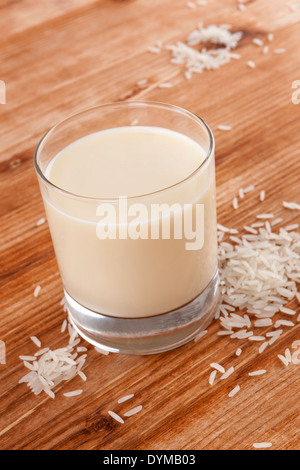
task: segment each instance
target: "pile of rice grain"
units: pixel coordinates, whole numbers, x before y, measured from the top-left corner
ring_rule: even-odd
[[[172,55],[171,62],[174,64],[184,64],[186,69],[185,74],[186,78],[190,79],[193,73],[201,73],[205,70],[214,70],[231,61],[232,58],[239,59],[239,55],[230,51],[237,47],[238,43],[242,37],[242,32],[230,32],[231,26],[226,24],[218,26],[213,24],[204,28],[201,22],[197,29],[190,33],[187,39],[187,44],[178,41],[175,45],[169,45],[165,48],[171,51]],[[221,46],[210,50],[204,47],[198,51],[193,47],[202,44],[210,43]]]
[[[222,300],[216,317],[220,319],[224,334],[228,333],[233,337],[242,339],[247,337],[251,340],[264,341],[265,336],[253,336],[252,327],[272,327],[274,314],[280,313],[286,317],[275,322],[275,330],[273,335],[277,339],[282,331],[277,329],[281,326],[293,326],[296,321],[300,321],[300,314],[297,318],[296,309],[283,307],[295,298],[300,303],[300,296],[297,290],[297,285],[300,281],[300,234],[294,230],[299,225],[295,224],[275,231],[272,225],[273,214],[261,214],[256,217],[261,221],[244,227],[245,233],[240,236],[231,236],[233,230],[219,225],[218,239],[219,243],[218,251],[220,279]],[[254,316],[256,320],[253,326],[250,316]],[[285,319],[288,314],[289,320]],[[273,336],[270,341],[274,342]],[[239,312],[235,313],[236,308]]]
[[[81,371],[87,356],[86,354],[79,354],[84,348],[77,347],[81,340],[73,327],[69,324],[68,326],[70,338],[67,346],[53,350],[49,348],[45,348],[38,350],[33,356],[19,356],[25,367],[31,371],[20,379],[18,383],[26,383],[33,393],[37,395],[43,391],[52,398],[56,398],[53,390],[60,382],[66,381],[78,375],[85,381],[86,377]],[[37,346],[38,342],[34,341]]]

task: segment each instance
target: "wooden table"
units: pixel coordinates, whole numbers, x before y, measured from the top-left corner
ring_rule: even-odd
[[[286,329],[280,340],[260,355],[250,342],[217,337],[218,323],[214,322],[205,338],[168,353],[145,357],[115,355],[101,356],[90,346],[85,370],[89,380],[84,384],[79,377],[64,385],[53,400],[44,394],[34,396],[24,384],[18,385],[18,379],[27,372],[18,357],[36,350],[29,338],[33,334],[40,338],[44,346],[58,347],[67,340],[59,331],[65,315],[60,305],[62,287],[47,224],[36,226],[44,211],[33,164],[34,149],[42,135],[56,122],[86,107],[122,99],[142,99],[169,102],[186,108],[202,116],[215,131],[219,223],[239,228],[252,221],[259,208],[283,217],[287,223],[299,222],[299,212],[283,209],[282,200],[300,202],[300,155],[299,150],[300,106],[292,103],[292,82],[299,79],[300,33],[300,10],[293,12],[283,0],[246,0],[246,11],[239,11],[234,0],[208,0],[208,5],[190,9],[185,0],[40,0],[2,0],[0,7],[0,79],[6,83],[6,104],[0,104],[1,125],[0,129],[1,307],[0,340],[5,341],[7,352],[6,365],[0,364],[0,389],[1,405],[0,448],[6,449],[251,449],[254,442],[270,441],[275,449],[297,449],[300,443],[299,420],[299,366],[284,367],[276,357],[296,339],[300,339],[300,325]],[[231,23],[234,30],[244,32],[238,50],[242,57],[216,71],[193,76],[191,80],[185,79],[182,67],[171,64],[168,50],[154,55],[146,50],[160,40],[166,45],[185,39],[201,20],[206,24]],[[115,405],[124,392],[136,394],[130,406],[142,404],[144,410],[121,425],[107,415],[109,408],[123,414],[129,404]],[[234,375],[210,388],[208,381],[211,361],[237,366]],[[257,186],[234,212],[231,203],[239,188],[249,184]],[[251,40],[257,36],[267,43],[268,32],[274,32],[275,37],[266,56]],[[85,393],[75,398],[65,398],[62,393],[82,387]],[[248,371],[267,368],[265,376],[249,378]],[[232,399],[227,395],[237,382],[242,390]],[[232,125],[232,132],[217,131],[219,124]],[[259,192],[266,189],[266,201],[259,204]],[[172,82],[171,89],[158,88],[161,82]],[[36,299],[32,293],[38,284],[43,288]],[[143,78],[149,81],[144,89],[136,85]],[[257,67],[252,70],[246,64],[249,59],[255,61]],[[234,353],[239,345],[244,349],[239,359]],[[283,55],[273,54],[275,48],[286,48]]]

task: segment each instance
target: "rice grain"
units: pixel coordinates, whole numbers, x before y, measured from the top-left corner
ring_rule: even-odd
[[[127,395],[119,399],[118,402],[120,404],[134,397],[134,394],[130,394],[128,395]]]
[[[76,390],[69,392],[64,393],[64,396],[67,397],[72,397],[77,396],[81,394],[82,394],[83,390],[79,389],[80,390]]]
[[[111,417],[117,421],[122,424],[124,424],[124,421],[119,415],[112,411],[108,411],[108,413]]]
[[[36,346],[41,347],[41,341],[35,336],[31,336],[30,338],[31,340]]]
[[[261,369],[263,370],[259,370],[252,372],[251,372],[247,375],[252,376],[258,376],[262,375],[266,373],[266,370]]]
[[[141,406],[143,405],[140,405],[130,410],[125,413],[124,414],[125,417],[128,417],[133,415],[141,411],[143,407]]]
[[[263,449],[272,447],[272,443],[266,442],[262,442],[260,443],[254,443],[253,446],[254,448],[259,449]]]
[[[213,370],[215,371],[212,371],[209,377],[209,385],[211,385],[211,387],[214,383],[216,377],[217,371],[218,370]]]
[[[39,285],[34,289],[34,293],[33,294],[35,298],[38,297],[39,294],[41,290],[41,286]]]
[[[221,376],[221,380],[227,379],[234,371],[234,367],[232,366]]]
[[[229,394],[228,396],[230,397],[234,397],[240,390],[240,386],[238,384]]]

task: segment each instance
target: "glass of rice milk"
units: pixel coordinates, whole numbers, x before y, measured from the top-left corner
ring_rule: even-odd
[[[51,129],[43,138],[37,148],[34,161],[64,289],[70,321],[81,336],[94,345],[111,352],[131,354],[150,354],[164,351],[180,346],[194,338],[212,321],[219,300],[217,258],[214,140],[211,130],[204,121],[190,112],[172,105],[152,102],[121,102],[94,107],[68,118]]]

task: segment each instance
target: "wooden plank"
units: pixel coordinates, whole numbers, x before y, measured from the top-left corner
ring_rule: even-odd
[[[44,211],[32,163],[33,153],[39,139],[54,123],[83,108],[118,99],[143,99],[169,102],[189,109],[202,117],[211,125],[216,137],[217,198],[219,222],[239,228],[252,222],[258,210],[272,212],[289,223],[299,222],[299,212],[282,209],[281,200],[299,200],[299,107],[291,103],[292,81],[299,79],[298,60],[300,51],[299,36],[300,13],[277,1],[248,2],[246,12],[239,12],[234,2],[211,0],[207,6],[189,9],[183,0],[93,1],[62,2],[57,0],[43,2],[23,1],[1,3],[0,78],[7,83],[7,105],[0,105],[0,238],[0,290],[1,294],[0,337],[7,345],[7,365],[0,365],[0,447],[18,449],[251,449],[254,442],[271,441],[274,449],[298,449],[300,444],[299,419],[299,371],[295,366],[284,368],[276,357],[300,337],[300,327],[288,328],[276,343],[261,355],[257,353],[258,346],[249,342],[217,337],[218,326],[215,322],[201,341],[189,344],[177,350],[151,357],[134,357],[117,355],[101,356],[89,346],[87,365],[84,370],[89,379],[84,384],[79,377],[64,385],[64,392],[83,387],[83,395],[73,398],[65,398],[60,386],[54,401],[44,395],[35,396],[17,381],[26,371],[17,356],[34,352],[36,348],[28,338],[35,333],[45,345],[57,346],[65,344],[66,336],[58,334],[65,315],[59,304],[62,296],[62,286],[47,225],[36,226]],[[245,33],[238,49],[242,58],[216,70],[185,80],[182,68],[171,64],[168,50],[156,56],[146,49],[161,39],[166,45],[185,39],[200,20],[208,24],[229,23]],[[127,393],[135,393],[130,406],[143,405],[143,411],[120,425],[107,416],[110,408],[122,414],[129,408],[129,402],[117,406],[117,399]],[[209,387],[208,380],[212,360],[225,366],[236,365],[235,373],[230,379]],[[233,212],[231,202],[239,188],[254,183],[257,191],[250,193],[237,210]],[[267,35],[271,30],[276,36],[266,57],[252,42],[253,37],[261,37],[267,44]],[[248,378],[249,371],[262,368],[268,371],[264,376]],[[227,395],[237,382],[241,387],[239,394],[230,399]],[[219,124],[232,125],[232,132],[223,132],[216,129]],[[265,203],[259,203],[259,192],[266,189],[267,197]],[[34,299],[33,292],[37,284],[43,286],[40,295]],[[158,84],[169,81],[174,85],[169,89],[160,89]],[[148,86],[141,90],[136,83],[146,77]],[[286,54],[274,55],[273,49],[286,47]],[[256,69],[252,70],[245,65],[248,60],[256,61]],[[239,359],[234,352],[239,345],[244,349]]]

